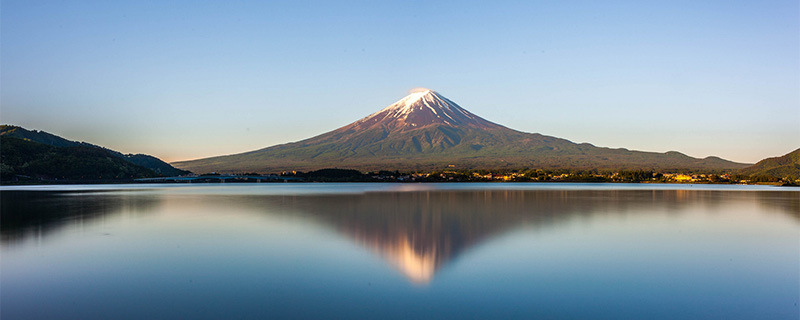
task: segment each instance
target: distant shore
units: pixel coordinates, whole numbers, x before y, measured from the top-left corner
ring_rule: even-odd
[[[154,177],[133,179],[57,179],[45,176],[34,177],[18,176],[13,180],[0,181],[0,185],[95,184],[162,183],[232,183],[339,182],[381,182],[404,183],[427,182],[449,182],[468,183],[472,182],[557,183],[561,182],[580,183],[654,183],[677,184],[731,184],[793,186],[800,184],[800,180],[793,177],[779,178],[767,176],[745,175],[726,172],[659,172],[651,170],[587,170],[565,169],[482,170],[461,170],[451,169],[428,172],[406,172],[385,170],[369,172],[363,172],[351,169],[328,168],[306,172],[290,171],[286,172],[266,174],[250,172],[232,173],[212,173]]]
[[[40,180],[38,181],[7,181],[0,182],[0,187],[5,186],[11,186],[62,185],[81,185],[128,184],[132,185],[153,184],[185,185],[192,184],[218,184],[233,183],[240,184],[244,183],[248,184],[271,183],[269,184],[282,183],[329,183],[333,182],[340,183],[392,183],[403,184],[426,183],[461,183],[465,184],[476,183],[500,183],[519,184],[524,183],[547,184],[580,183],[601,184],[635,183],[642,184],[662,184],[685,185],[767,185],[787,187],[800,187],[799,184],[769,182],[749,183],[723,183],[701,182],[697,183],[675,182],[618,182],[596,181],[354,181],[307,181],[303,180],[293,181],[233,181],[229,182],[213,181],[177,182],[172,181],[150,182],[146,182],[130,180],[89,180],[85,181],[79,180]]]

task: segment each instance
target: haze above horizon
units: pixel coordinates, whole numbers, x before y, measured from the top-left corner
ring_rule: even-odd
[[[797,1],[632,3],[623,1],[554,3],[516,2],[417,2],[313,2],[295,3],[227,2],[197,3],[185,1],[162,3],[70,1],[3,1],[0,13],[0,122],[53,133],[72,140],[87,141],[127,153],[146,153],[171,161],[238,153],[308,138],[340,127],[374,113],[402,98],[411,87],[434,89],[476,115],[509,128],[608,147],[661,152],[675,150],[695,157],[718,156],[732,161],[753,163],[763,158],[784,155],[800,146],[800,5]]]

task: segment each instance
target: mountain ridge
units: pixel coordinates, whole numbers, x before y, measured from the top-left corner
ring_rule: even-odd
[[[189,173],[188,171],[175,168],[169,164],[153,156],[144,154],[126,154],[97,145],[85,142],[69,140],[65,138],[40,130],[29,130],[19,126],[11,125],[0,125],[0,136],[11,137],[43,144],[56,147],[81,147],[96,148],[104,150],[121,159],[130,163],[152,170],[157,174],[168,176],[175,176]]]
[[[751,166],[742,169],[737,173],[752,176],[768,176],[778,178],[792,177],[795,179],[800,178],[800,148],[797,149],[782,156],[766,158]]]
[[[153,170],[131,163],[112,154],[106,150],[85,145],[59,147],[6,135],[0,135],[0,144],[2,148],[0,155],[0,183],[10,182],[51,181],[117,181],[153,177],[157,175]]]
[[[199,172],[234,172],[238,171],[275,172],[291,170],[314,170],[333,167],[367,170],[429,170],[453,167],[461,169],[544,168],[617,169],[733,170],[743,168],[748,165],[717,158],[697,159],[678,152],[659,153],[597,147],[587,143],[577,144],[565,139],[540,134],[517,131],[484,119],[466,110],[433,90],[426,89],[411,94],[376,112],[340,128],[300,141],[276,145],[244,153],[171,163],[177,167]]]

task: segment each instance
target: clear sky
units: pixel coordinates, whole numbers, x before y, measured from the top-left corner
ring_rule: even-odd
[[[511,128],[605,146],[662,152],[675,150],[697,157],[713,155],[740,162],[754,162],[766,157],[782,155],[800,147],[800,6],[798,0],[732,1],[441,1],[13,1],[0,1],[0,121],[101,145],[126,153],[147,153],[172,161],[243,152],[303,139],[346,125],[399,100],[415,87],[431,88],[479,116]]]

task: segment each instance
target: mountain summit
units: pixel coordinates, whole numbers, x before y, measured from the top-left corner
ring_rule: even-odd
[[[402,130],[409,130],[434,125],[465,126],[486,129],[496,128],[500,126],[477,116],[462,108],[453,102],[430,89],[424,89],[410,94],[391,105],[375,113],[352,124],[353,129],[360,130],[377,127]]]
[[[470,112],[433,90],[420,89],[373,114],[335,130],[304,140],[239,154],[172,163],[176,167],[198,172],[275,172],[293,170],[303,171],[337,167],[365,170],[432,170],[445,168],[474,169],[526,168],[637,169],[736,169],[747,166],[714,157],[702,159],[693,158],[677,152],[658,153],[596,147],[590,144],[577,144],[564,139],[533,133],[520,132],[486,120]]]

